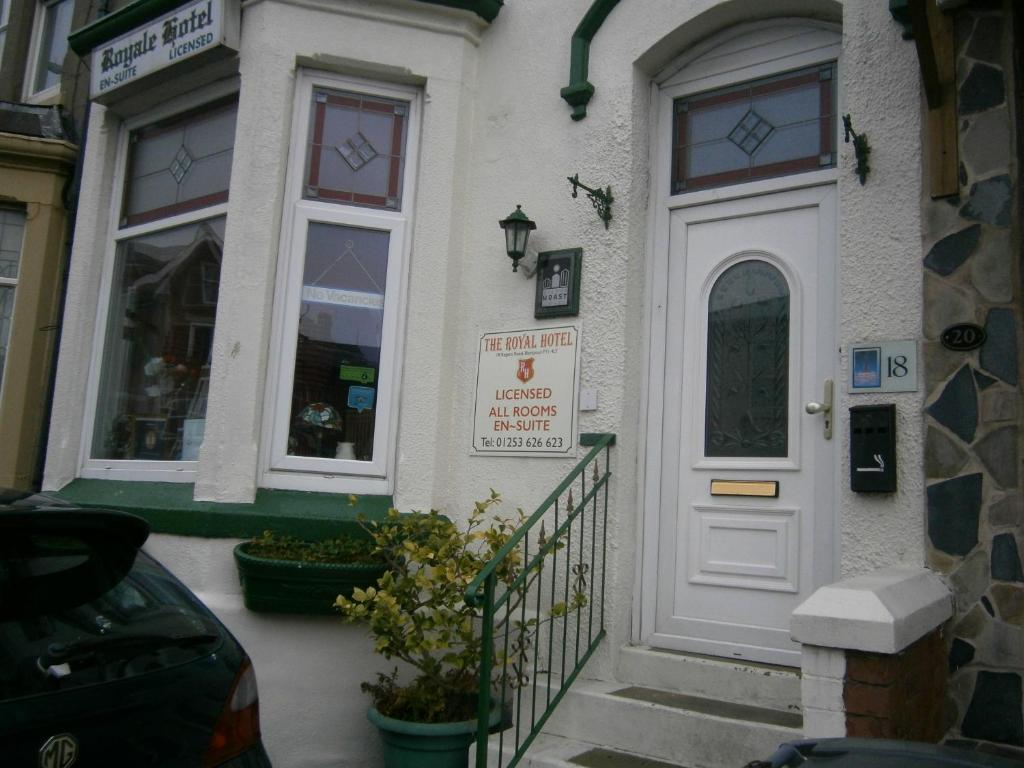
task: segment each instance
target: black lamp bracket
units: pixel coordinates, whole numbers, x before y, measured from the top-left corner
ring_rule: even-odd
[[[856,167],[854,172],[858,175],[861,185],[865,184],[867,175],[870,169],[868,162],[868,157],[871,151],[866,135],[863,133],[858,134],[853,130],[851,117],[850,113],[843,116],[844,134],[844,142],[849,143],[852,135],[856,162]]]
[[[573,199],[578,197],[578,189],[582,188],[587,194],[600,219],[604,222],[605,228],[608,229],[610,221],[612,217],[611,207],[614,199],[611,193],[611,187],[607,186],[604,190],[591,188],[579,181],[577,173],[572,177],[567,177],[567,179],[573,187],[572,195]]]

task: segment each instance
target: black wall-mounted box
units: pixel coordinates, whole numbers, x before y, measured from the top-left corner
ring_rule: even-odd
[[[850,407],[850,474],[851,490],[857,492],[895,492],[897,488],[896,459],[896,412],[894,404],[856,406]]]

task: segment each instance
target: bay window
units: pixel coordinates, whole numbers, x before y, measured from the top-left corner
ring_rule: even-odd
[[[347,491],[368,492],[383,491],[387,482],[398,389],[401,303],[407,253],[418,100],[416,90],[375,85],[305,72],[299,81],[284,233],[282,240],[275,328],[276,349],[266,411],[264,484],[279,487],[338,489],[332,482],[348,476]]]
[[[93,377],[94,413],[83,475],[110,477],[109,471],[158,474],[193,469],[203,439],[228,190],[233,150],[237,104],[231,99],[124,131],[115,233],[105,273],[106,289],[99,324],[102,334],[102,354]]]

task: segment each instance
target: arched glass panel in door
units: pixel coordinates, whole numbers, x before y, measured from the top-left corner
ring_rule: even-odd
[[[729,267],[716,281],[709,296],[705,427],[705,456],[710,457],[786,457],[788,453],[788,405],[790,294],[786,279],[776,267],[763,260],[746,260]]]

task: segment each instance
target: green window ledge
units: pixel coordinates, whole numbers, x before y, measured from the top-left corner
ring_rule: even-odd
[[[383,519],[393,504],[392,496],[358,496],[352,504],[349,495],[266,489],[258,489],[254,504],[193,501],[193,484],[178,483],[136,482],[87,479],[77,479],[58,491],[49,494],[83,507],[118,509],[136,514],[150,522],[152,532],[212,538],[251,538],[268,529],[305,539],[321,539],[339,535],[361,515],[371,519]]]

